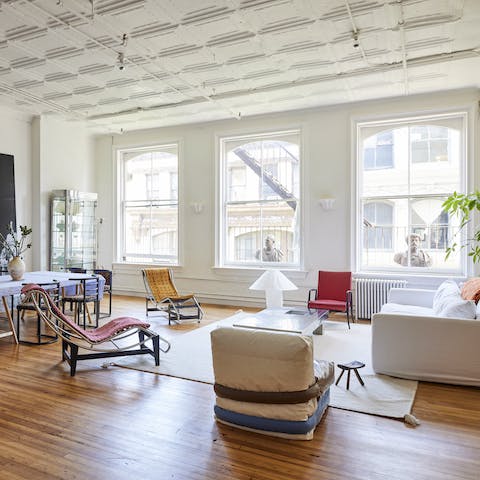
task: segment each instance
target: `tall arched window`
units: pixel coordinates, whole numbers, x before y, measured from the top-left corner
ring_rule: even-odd
[[[400,270],[423,271],[427,268],[432,271],[462,274],[465,263],[462,251],[445,259],[445,251],[458,229],[458,220],[449,217],[442,207],[444,200],[455,191],[465,193],[466,151],[466,112],[442,115],[375,122],[358,123],[357,128],[357,174],[358,178],[357,201],[357,270],[362,271],[396,271]]]

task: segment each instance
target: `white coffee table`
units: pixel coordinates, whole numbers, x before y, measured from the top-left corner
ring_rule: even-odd
[[[233,324],[234,327],[286,332],[302,334],[315,334],[319,335],[323,334],[323,321],[327,319],[328,315],[328,310],[311,310],[299,308],[291,308],[286,307],[279,309],[266,309],[247,317],[242,318]]]

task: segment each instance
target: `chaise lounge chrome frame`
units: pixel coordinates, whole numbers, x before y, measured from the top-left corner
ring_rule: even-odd
[[[155,332],[149,329],[150,325],[132,317],[122,317],[111,320],[101,327],[88,330],[82,328],[70,319],[58,308],[44,289],[34,284],[29,284],[23,287],[22,292],[25,300],[32,302],[39,316],[62,340],[62,359],[67,361],[70,366],[70,375],[75,376],[77,361],[82,360],[123,356],[148,354],[154,357],[155,365],[159,366],[161,350],[164,354],[170,350],[170,343]],[[80,348],[94,353],[78,353]],[[165,348],[160,348],[160,340],[165,344]],[[147,346],[148,340],[152,342],[151,348]]]

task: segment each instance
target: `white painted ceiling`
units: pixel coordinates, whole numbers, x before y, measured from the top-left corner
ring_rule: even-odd
[[[0,103],[34,114],[59,113],[73,119],[86,119],[94,125],[114,129],[132,129],[218,119],[385,97],[480,86],[480,0],[93,0],[8,0],[0,4]]]

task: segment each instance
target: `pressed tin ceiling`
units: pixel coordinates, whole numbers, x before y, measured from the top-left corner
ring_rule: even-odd
[[[88,120],[93,125],[108,129],[130,129],[245,116],[254,114],[459,88],[480,87],[480,0],[201,0],[11,0],[0,2],[0,102],[30,114],[59,113],[69,118]]]

